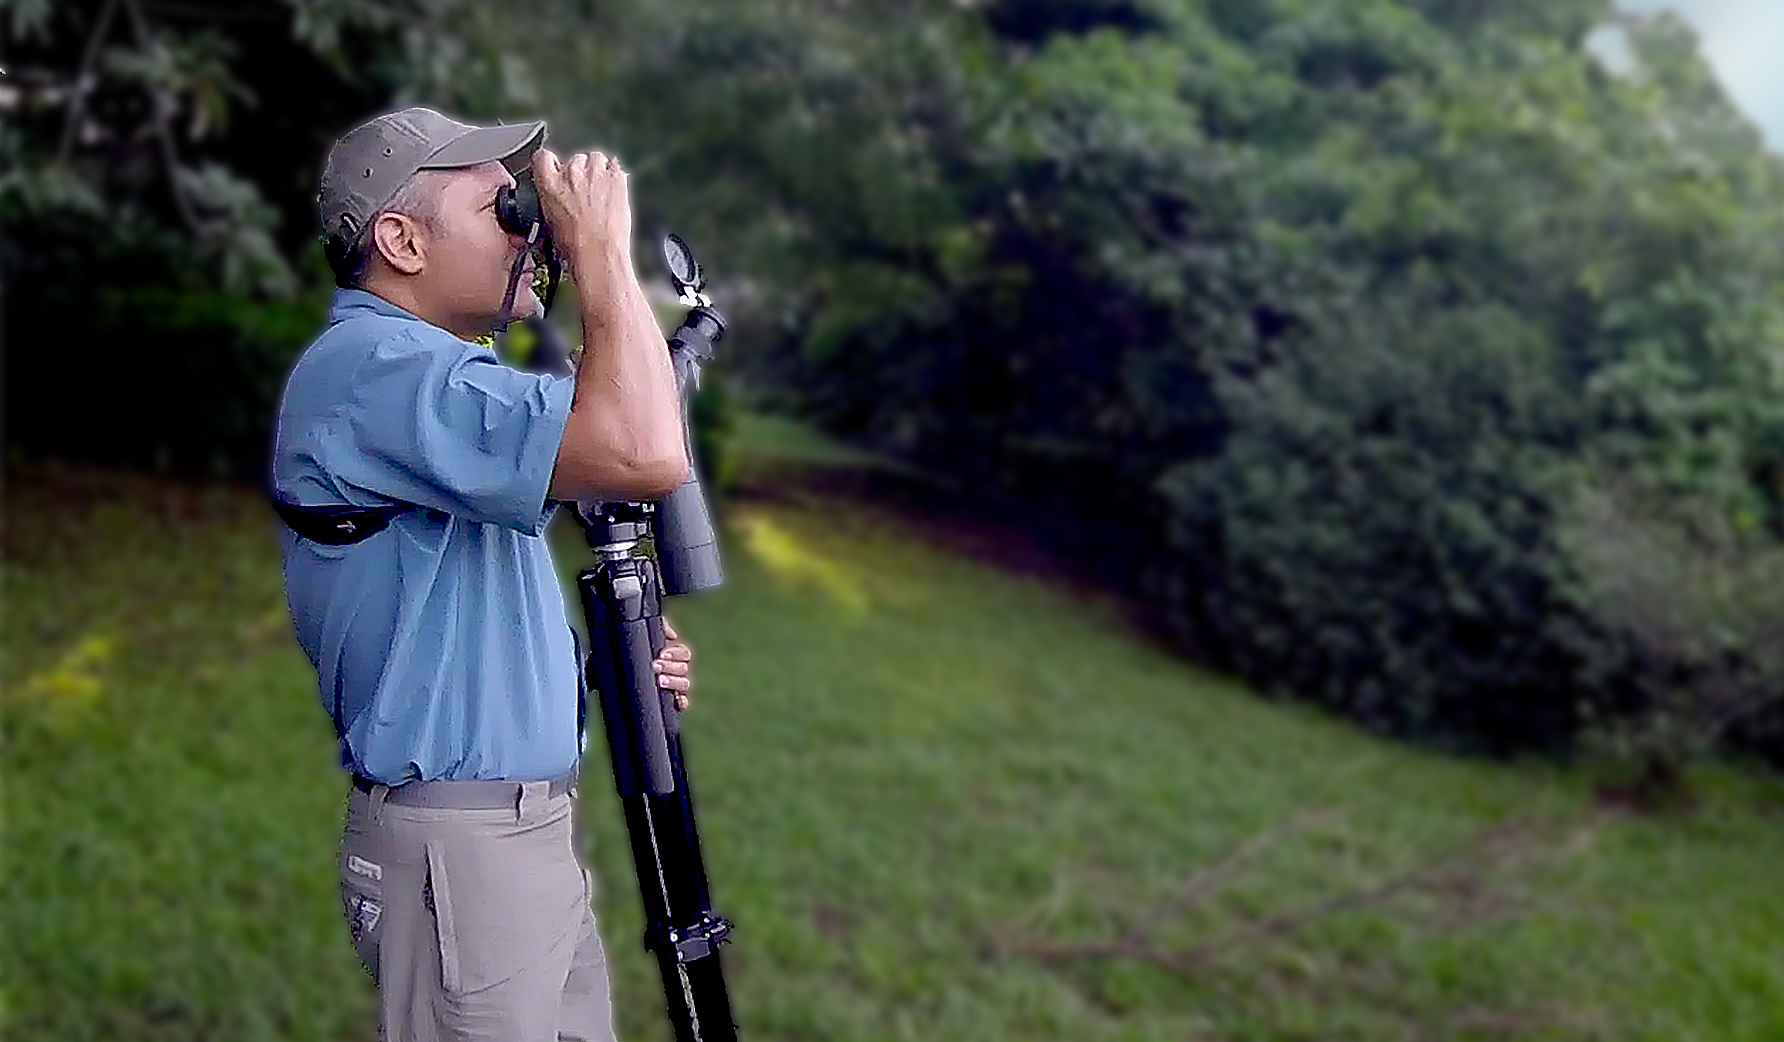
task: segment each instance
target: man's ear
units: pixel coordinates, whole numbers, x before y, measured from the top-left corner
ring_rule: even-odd
[[[383,213],[376,218],[371,233],[374,248],[396,272],[407,275],[417,275],[425,265],[425,234],[420,222],[408,215],[393,213]]]

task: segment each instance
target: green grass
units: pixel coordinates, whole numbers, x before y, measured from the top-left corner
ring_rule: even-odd
[[[727,442],[745,473],[758,479],[768,474],[778,474],[789,468],[810,472],[830,470],[853,471],[878,471],[910,477],[923,477],[925,473],[891,458],[862,450],[831,438],[798,421],[780,416],[741,411],[733,416]]]
[[[1778,1040],[1784,1031],[1784,782],[1730,766],[1702,770],[1695,815],[1650,820],[1594,813],[1588,776],[1552,765],[1468,763],[1381,742],[1298,707],[1273,704],[1172,658],[1130,632],[1115,604],[941,552],[934,539],[856,504],[799,497],[731,505],[722,588],[671,602],[670,613],[697,653],[697,687],[684,738],[717,907],[739,925],[725,968],[746,1039],[1392,1040],[1531,1039]],[[247,490],[172,485],[94,471],[14,472],[5,496],[4,741],[3,1013],[6,1039],[372,1039],[373,993],[348,944],[333,873],[344,786],[308,665],[288,635],[271,516]],[[583,805],[625,1039],[667,1038],[616,807],[598,759]],[[572,532],[556,531],[566,571],[585,559]]]

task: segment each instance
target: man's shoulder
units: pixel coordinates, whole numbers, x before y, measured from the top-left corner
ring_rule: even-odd
[[[306,392],[343,393],[362,378],[365,366],[375,360],[428,359],[451,358],[466,350],[478,350],[478,345],[467,343],[363,290],[338,290],[328,311],[326,324],[294,360],[286,390],[286,398]]]
[[[438,346],[444,344],[462,343],[445,331],[363,290],[342,289],[336,292],[327,314],[327,323],[305,351],[306,355],[365,350],[389,343],[402,347]]]

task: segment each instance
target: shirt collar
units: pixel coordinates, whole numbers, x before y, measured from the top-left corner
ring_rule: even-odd
[[[331,301],[327,323],[332,326],[355,316],[372,315],[418,322],[432,331],[450,339],[452,343],[461,348],[474,344],[493,357],[493,349],[481,341],[467,341],[372,293],[359,289],[337,288]]]
[[[376,295],[362,289],[339,288],[335,292],[330,304],[329,317],[330,323],[340,322],[361,311],[382,316],[420,321],[424,321],[414,314],[391,303]]]

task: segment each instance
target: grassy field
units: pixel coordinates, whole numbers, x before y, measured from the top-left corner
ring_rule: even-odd
[[[1299,708],[1269,703],[1149,646],[1109,601],[1036,574],[1015,574],[960,555],[937,532],[843,500],[790,496],[738,500],[726,511],[726,585],[669,608],[697,653],[698,681],[685,739],[717,906],[739,925],[726,970],[746,1038],[769,1040],[1265,1040],[1631,1039],[1775,1042],[1784,1031],[1784,782],[1756,771],[1704,769],[1694,815],[1645,820],[1595,811],[1588,776],[1552,765],[1466,763],[1380,742]],[[343,793],[328,726],[285,614],[270,514],[248,489],[170,484],[100,472],[14,468],[4,495],[4,826],[0,1000],[7,1040],[373,1039],[373,993],[347,942],[333,870]],[[619,819],[599,765],[583,801],[625,1038],[666,1039]],[[557,531],[567,570],[586,558],[570,531]]]

